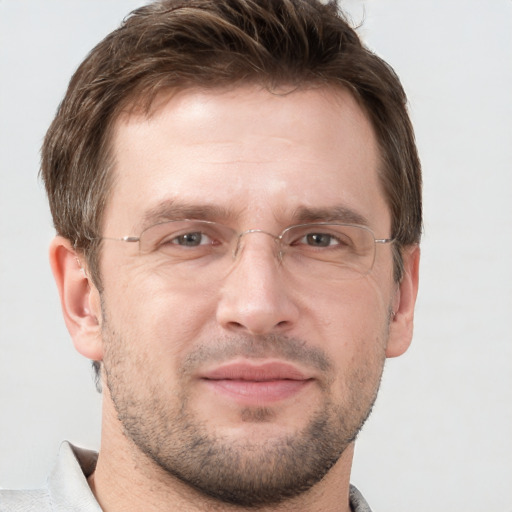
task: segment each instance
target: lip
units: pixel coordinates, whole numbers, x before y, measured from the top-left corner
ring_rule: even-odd
[[[295,366],[285,362],[266,362],[262,363],[246,362],[231,362],[202,373],[200,377],[203,383],[216,393],[223,395],[245,405],[263,405],[293,397],[299,393],[314,380]]]

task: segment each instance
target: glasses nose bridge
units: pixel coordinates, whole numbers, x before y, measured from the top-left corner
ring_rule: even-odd
[[[250,229],[237,234],[236,241],[233,253],[233,259],[237,258],[243,247],[242,240],[246,235],[251,234],[263,234],[268,236],[272,238],[274,242],[277,251],[276,255],[280,263],[282,259],[281,236],[279,235],[275,235],[267,231],[260,229]]]

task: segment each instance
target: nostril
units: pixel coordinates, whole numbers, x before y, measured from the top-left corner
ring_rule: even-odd
[[[243,329],[244,327],[241,323],[232,321],[228,323],[229,328],[237,330]]]

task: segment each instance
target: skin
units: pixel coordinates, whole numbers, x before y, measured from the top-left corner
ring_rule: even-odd
[[[162,260],[140,258],[137,245],[105,240],[101,253],[102,295],[82,271],[69,242],[57,236],[51,247],[51,262],[60,293],[65,319],[78,351],[90,359],[103,361],[105,383],[101,450],[96,470],[89,482],[104,511],[133,510],[245,510],[243,504],[230,505],[211,498],[161,467],[141,447],[144,443],[172,458],[184,442],[183,423],[172,424],[181,417],[195,425],[195,429],[238,457],[239,471],[270,473],[276,464],[268,454],[285,446],[286,440],[303,438],[316,417],[324,415],[331,428],[326,437],[333,443],[333,464],[321,480],[310,483],[297,495],[260,505],[260,510],[328,511],[349,510],[348,491],[354,437],[370,411],[378,389],[385,358],[402,354],[410,344],[418,278],[419,248],[411,247],[404,251],[405,276],[400,284],[394,282],[391,247],[378,245],[373,270],[361,279],[318,283],[306,276],[291,275],[277,262],[270,237],[260,234],[245,235],[242,250],[229,273],[220,281],[209,277],[202,286],[172,280]],[[371,125],[351,95],[345,90],[313,89],[277,94],[249,86],[232,90],[210,91],[188,90],[160,97],[152,115],[127,114],[118,119],[113,140],[116,182],[104,217],[104,237],[139,236],[150,213],[163,204],[199,205],[207,219],[219,221],[239,231],[259,229],[276,234],[297,221],[297,210],[342,207],[362,216],[378,238],[390,237],[390,214],[378,179],[379,155]],[[289,364],[308,381],[284,395],[278,385],[277,398],[257,386],[244,397],[240,387],[229,393],[202,377],[222,365],[229,364]]]

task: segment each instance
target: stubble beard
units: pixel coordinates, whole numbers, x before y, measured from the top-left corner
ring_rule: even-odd
[[[104,362],[105,377],[111,398],[127,438],[131,440],[139,450],[165,472],[215,501],[251,508],[277,504],[304,493],[320,481],[338,460],[349,445],[354,441],[370,413],[377,395],[384,359],[377,363],[378,375],[366,368],[356,368],[348,378],[349,392],[344,404],[333,404],[326,387],[324,401],[303,428],[288,434],[256,441],[250,439],[221,435],[196,416],[183,389],[171,397],[163,390],[151,372],[145,374],[146,381],[136,378],[146,361],[139,359],[135,362],[131,360],[126,347],[131,346],[108,326],[104,324],[105,357]],[[307,348],[303,341],[279,336],[266,336],[257,338],[239,337],[226,338],[214,347],[210,344],[197,350],[184,362],[182,375],[202,361],[242,354],[248,357],[279,355],[288,359],[305,361],[329,372],[334,372],[332,364],[322,350]],[[240,411],[241,421],[256,423],[271,423],[275,413],[274,408],[250,407]],[[372,386],[368,387],[368,379],[373,379]]]

